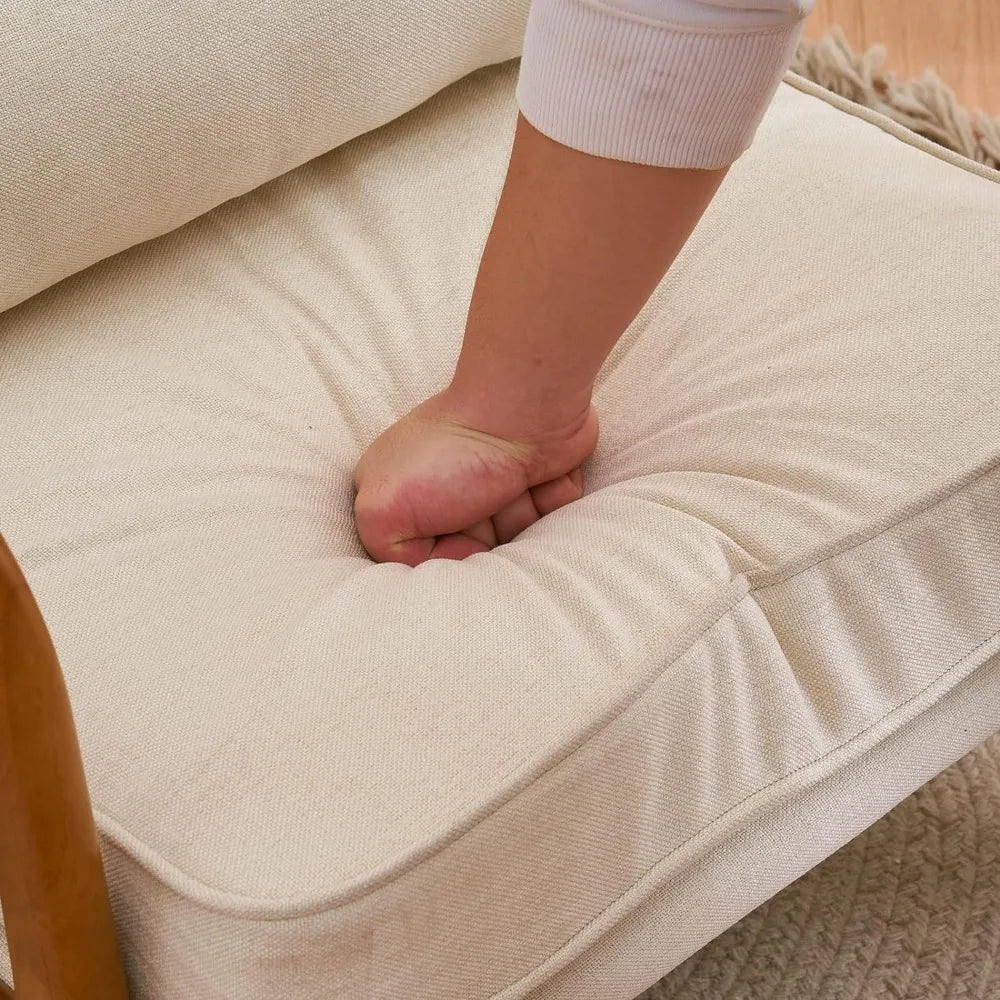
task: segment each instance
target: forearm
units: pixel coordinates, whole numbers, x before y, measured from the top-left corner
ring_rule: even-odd
[[[664,275],[706,209],[728,168],[707,170],[658,167],[593,156],[567,147],[540,133],[519,114],[507,176],[475,282],[462,347],[449,391],[498,427],[517,426],[533,414],[549,423],[569,423],[589,405],[594,382],[606,357]]]

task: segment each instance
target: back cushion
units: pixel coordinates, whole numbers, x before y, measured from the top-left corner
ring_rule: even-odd
[[[6,6],[0,34],[0,311],[109,255],[173,229],[212,208],[398,116],[472,70],[519,55],[529,0],[270,0],[265,4],[240,0],[35,0]]]

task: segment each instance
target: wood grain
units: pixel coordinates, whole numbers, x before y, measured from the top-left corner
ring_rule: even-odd
[[[1000,116],[1000,2],[996,0],[815,0],[814,10],[806,22],[804,33],[806,38],[817,39],[832,25],[839,25],[855,49],[863,52],[876,43],[884,45],[887,51],[885,68],[900,77],[920,77],[926,68],[932,68],[954,90],[962,103],[970,110],[979,109],[993,116]]]
[[[120,960],[97,835],[67,691],[48,630],[18,564],[0,534],[0,816],[0,899],[18,1000],[127,1000],[126,980]]]

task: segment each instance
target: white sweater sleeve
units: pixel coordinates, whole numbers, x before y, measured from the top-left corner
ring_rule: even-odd
[[[540,131],[565,145],[604,157],[663,166],[709,168],[729,165],[747,149],[791,59],[813,0],[532,0],[525,34],[516,100],[524,117]]]

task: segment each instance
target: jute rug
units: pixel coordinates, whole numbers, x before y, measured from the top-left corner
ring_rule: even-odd
[[[966,1000],[996,1000],[1000,995],[1000,733],[918,790],[865,832],[718,937],[644,993],[640,1000]]]
[[[721,935],[644,993],[639,1000],[989,1000],[1000,999],[1000,733],[918,790],[865,832]],[[1000,168],[1000,120],[968,113],[952,91],[930,70],[920,81],[900,81],[879,71],[885,52],[880,46],[861,56],[853,51],[842,32],[834,28],[820,42],[802,41],[791,69],[853,101],[868,106],[935,141],[980,162]]]

